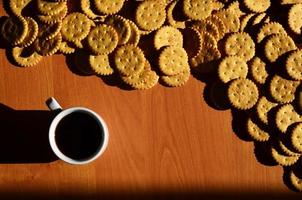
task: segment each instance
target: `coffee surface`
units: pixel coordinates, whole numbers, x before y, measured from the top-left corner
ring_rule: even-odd
[[[95,118],[87,113],[81,111],[77,111],[66,116],[60,121],[56,129],[55,135],[55,139],[58,147],[61,152],[68,157],[77,160],[85,159],[91,156],[96,152],[103,141],[103,131]]]

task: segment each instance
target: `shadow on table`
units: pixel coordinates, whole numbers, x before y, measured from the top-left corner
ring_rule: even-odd
[[[22,200],[33,199],[56,200],[66,199],[75,200],[82,200],[86,199],[93,200],[113,200],[117,199],[130,200],[164,200],[168,199],[187,200],[241,200],[263,200],[290,200],[301,199],[302,195],[301,194],[285,193],[276,192],[268,193],[246,192],[239,192],[217,191],[201,192],[197,191],[183,192],[171,190],[169,191],[139,191],[135,192],[119,191],[101,191],[95,194],[87,194],[79,192],[69,191],[70,192],[61,194],[45,193],[37,191],[36,193],[18,193],[14,192],[10,193],[0,193],[2,198],[7,200],[24,199]]]
[[[55,113],[49,111],[35,110],[15,110],[0,103],[0,163],[14,164],[21,163],[46,163],[51,162],[57,160],[56,156],[53,153],[49,144],[48,139],[48,130]]]

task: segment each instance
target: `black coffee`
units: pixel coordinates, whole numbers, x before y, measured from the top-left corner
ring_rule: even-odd
[[[55,139],[58,147],[60,151],[68,157],[77,160],[85,159],[93,155],[98,149],[103,141],[103,131],[100,127],[96,119],[87,113],[80,111],[76,111],[66,116],[61,120],[57,126],[55,134]]]

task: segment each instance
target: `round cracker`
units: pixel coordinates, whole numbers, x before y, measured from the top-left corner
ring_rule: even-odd
[[[155,33],[154,40],[154,45],[157,50],[165,46],[175,46],[182,47],[183,45],[183,36],[181,32],[176,28],[169,26],[163,26]]]
[[[212,1],[208,0],[184,0],[183,3],[183,10],[185,15],[189,18],[195,20],[203,20],[210,16],[211,13],[213,9],[213,6]]]
[[[215,39],[215,40],[219,40],[220,39],[218,27],[211,22],[212,21],[207,20],[203,20],[201,21],[195,22],[192,26],[192,28],[196,29],[201,35],[204,33],[208,33],[212,35]]]
[[[253,12],[257,12],[259,13],[264,12],[269,8],[271,4],[270,0],[243,0],[244,5],[251,11]]]
[[[22,13],[23,9],[33,0],[9,0],[9,5],[10,9],[14,15],[15,14],[17,16],[22,16]]]
[[[264,52],[266,57],[268,61],[273,62],[275,62],[279,57],[288,52],[297,48],[294,41],[293,40],[290,36],[283,34],[277,34],[270,36],[266,42],[264,48]]]
[[[259,92],[257,86],[252,81],[248,79],[239,78],[233,81],[232,81],[228,88],[228,98],[230,102],[233,107],[242,110],[247,110],[252,108],[257,103],[259,95]]]
[[[176,75],[189,68],[188,60],[188,56],[184,48],[175,46],[168,46],[170,47],[165,47],[161,53],[160,52],[159,61],[159,67],[162,72],[166,75]]]
[[[295,150],[301,153],[302,153],[302,123],[299,123],[295,125],[292,130],[291,135],[291,143]]]
[[[129,20],[128,19],[128,23],[129,25],[131,30],[130,37],[127,43],[129,44],[133,44],[133,45],[137,46],[140,40],[141,36],[140,32],[137,26],[133,21]]]
[[[109,75],[114,73],[114,71],[112,67],[110,65],[109,59],[108,55],[90,55],[89,58],[89,62],[90,66],[93,71],[94,72],[99,75]]]
[[[33,66],[37,64],[41,61],[43,57],[36,52],[30,52],[30,55],[26,54],[26,56],[23,55],[23,51],[24,52],[29,49],[27,49],[22,47],[16,47],[12,48],[12,56],[15,61],[19,66],[24,67],[28,67]]]
[[[125,44],[127,43],[130,37],[131,33],[131,28],[127,20],[124,18],[118,15],[116,15],[114,16],[108,17],[105,21],[105,22],[107,25],[111,25],[116,31],[118,35],[119,40],[118,44],[120,45]]]
[[[221,10],[214,14],[214,16],[218,17],[222,21],[225,26],[225,33],[238,32],[238,31],[240,27],[240,23],[239,16],[238,16],[231,11],[227,10]]]
[[[301,116],[296,112],[292,104],[285,104],[279,108],[276,114],[275,123],[277,127],[282,133],[286,133],[288,127],[293,124],[299,122],[301,122],[302,120]]]
[[[260,29],[257,35],[257,42],[260,43],[264,39],[269,36],[275,34],[287,34],[287,33],[281,24],[276,22],[271,22],[263,25]]]
[[[151,31],[159,29],[164,23],[166,18],[166,13],[165,9],[164,4],[162,1],[154,0],[149,0],[140,3],[136,10],[135,16],[136,22],[139,27],[144,30]]]
[[[262,122],[267,125],[268,125],[268,114],[270,110],[278,105],[279,104],[270,101],[264,96],[262,96],[259,100],[256,106],[256,109],[257,115],[261,122]]]
[[[291,30],[295,33],[297,34],[301,34],[302,23],[302,19],[301,15],[302,11],[302,3],[297,3],[299,4],[294,4],[289,11],[288,16],[288,25]]]
[[[171,87],[178,87],[183,85],[189,80],[190,76],[190,70],[188,67],[188,69],[184,71],[179,73],[179,74],[171,76],[162,76],[161,78],[164,83]]]
[[[60,22],[65,18],[68,12],[68,10],[67,5],[62,11],[57,14],[53,15],[39,15],[37,16],[40,21],[47,24],[59,23]]]
[[[271,151],[273,159],[280,165],[283,166],[291,166],[297,162],[300,156],[291,156],[283,155],[277,151],[274,147],[271,147]]]
[[[4,40],[10,45],[17,45],[21,44],[27,35],[28,31],[28,25],[24,17],[7,17],[2,24],[1,29],[1,35]]]
[[[256,123],[252,121],[253,120],[249,118],[247,122],[247,131],[248,133],[255,141],[260,142],[265,142],[269,140],[270,138],[270,137],[269,133],[261,129]]]
[[[27,47],[31,45],[36,39],[38,35],[38,29],[39,31],[38,24],[33,18],[29,17],[25,17],[25,21],[26,20],[28,25],[28,29],[26,37],[25,37],[20,45],[22,47]]]
[[[108,25],[102,24],[93,28],[90,32],[87,38],[87,41],[88,45],[92,51],[96,54],[108,54],[112,52],[117,47],[118,43],[118,35],[114,28]]]
[[[290,54],[286,60],[286,70],[289,76],[294,79],[297,80],[302,80],[302,50],[296,50]]]
[[[47,40],[46,40],[43,38],[37,38],[35,41],[34,46],[37,53],[43,56],[49,56],[54,54],[60,49],[60,45],[62,41],[62,37],[61,34],[58,34],[57,36],[51,39]]]
[[[104,14],[114,14],[120,11],[122,8],[124,4],[125,0],[94,0],[94,2],[96,9],[100,12]]]
[[[248,61],[254,57],[256,49],[255,48],[255,44],[250,35],[244,32],[239,32],[241,33],[234,33],[230,35],[227,39],[225,43],[224,49],[226,54],[230,56],[238,56],[242,58],[243,60]]]
[[[67,3],[65,2],[52,2],[44,0],[37,0],[36,2],[38,10],[41,14],[46,15],[55,15],[62,11],[66,6],[67,8]]]
[[[295,98],[295,92],[300,83],[299,81],[293,81],[285,79],[275,74],[271,81],[269,87],[270,94],[274,99],[275,100],[280,103],[288,103],[292,102]]]
[[[248,73],[248,66],[247,64],[241,57],[237,56],[227,56],[229,57],[225,57],[220,63],[218,67],[218,76],[221,81],[225,83],[226,83],[234,79],[241,78],[246,78]]]
[[[296,176],[294,172],[292,170],[290,173],[290,181],[292,185],[296,190],[302,192],[302,179]]]
[[[167,8],[167,21],[170,26],[181,29],[185,29],[186,27],[185,21],[179,21],[175,20],[173,15],[173,11],[175,7],[179,1],[180,0],[176,0],[172,2]]]
[[[130,76],[134,74],[139,73],[143,70],[146,60],[144,55],[142,51],[139,47],[132,45],[125,45],[118,48],[115,54],[114,60],[116,67],[120,73],[126,76]]]
[[[269,75],[267,71],[266,70],[266,63],[263,61],[258,57],[254,57],[250,62],[249,65],[251,77],[252,77],[254,81],[260,84],[265,84],[267,79]]]

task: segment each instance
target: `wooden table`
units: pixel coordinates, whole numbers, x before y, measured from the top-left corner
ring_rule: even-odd
[[[202,95],[206,84],[192,77],[185,86],[178,88],[170,88],[159,85],[149,90],[144,91],[128,90],[120,89],[118,84],[105,82],[100,77],[92,76],[80,76],[74,73],[67,67],[65,58],[62,54],[44,58],[38,66],[27,68],[20,68],[13,65],[7,59],[5,49],[0,49],[0,55],[0,131],[0,164],[0,199],[17,197],[42,196],[56,199],[63,196],[75,198],[79,197],[89,199],[96,197],[123,198],[127,197],[141,199],[156,197],[180,197],[185,199],[196,198],[218,199],[222,197],[254,198],[267,197],[297,197],[295,193],[287,188],[282,180],[283,168],[276,166],[264,166],[255,159],[253,143],[241,140],[233,132],[231,123],[232,119],[230,110],[220,111],[211,108],[205,101]],[[44,157],[49,149],[47,141],[47,129],[53,114],[49,112],[45,102],[51,96],[55,97],[64,108],[75,106],[83,106],[94,110],[104,118],[108,125],[110,133],[109,145],[105,153],[98,159],[90,164],[82,166],[75,166],[67,164],[59,160],[51,161],[54,157]],[[0,3],[0,15],[6,14]]]

